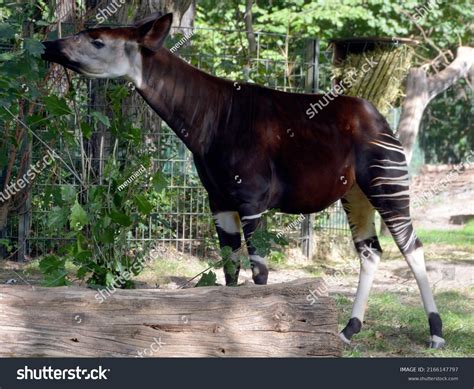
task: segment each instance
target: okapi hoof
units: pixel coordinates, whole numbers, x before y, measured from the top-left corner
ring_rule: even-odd
[[[431,338],[429,348],[434,349],[441,349],[445,346],[445,342],[446,343],[444,339],[438,336],[434,335]]]
[[[267,267],[262,263],[256,262],[251,260],[252,280],[253,278],[254,283],[258,285],[266,285],[268,280],[268,275],[269,273]]]
[[[238,274],[233,276],[229,275],[230,274],[225,274],[226,287],[227,286],[237,286],[238,284],[238,279],[239,275]]]
[[[354,317],[349,320],[349,321],[345,328],[340,332],[339,337],[345,344],[350,344],[353,335],[359,333],[361,329],[362,325],[361,321],[358,318]]]
[[[266,285],[268,280],[268,273],[266,274],[260,274],[254,277],[253,276],[253,280],[256,285]]]

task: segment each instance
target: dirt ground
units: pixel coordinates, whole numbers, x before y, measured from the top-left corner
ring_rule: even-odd
[[[411,184],[412,217],[417,228],[445,230],[460,228],[461,226],[450,223],[450,218],[455,215],[474,215],[474,164],[470,164],[463,170],[458,171],[459,165],[425,165],[422,169],[419,175],[413,178]]]

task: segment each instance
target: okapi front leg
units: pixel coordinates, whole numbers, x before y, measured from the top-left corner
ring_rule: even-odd
[[[256,215],[244,216],[241,217],[243,228],[244,236],[247,246],[250,259],[250,264],[252,272],[252,277],[255,284],[266,285],[268,278],[268,271],[266,259],[257,254],[255,247],[252,245],[251,240],[253,234],[258,227],[260,223],[261,219],[261,214]]]
[[[227,246],[232,249],[231,262],[224,264],[224,273],[227,286],[237,286],[240,269],[240,261],[237,252],[241,246],[240,218],[237,212],[227,211],[225,212],[217,212],[213,214],[214,219],[221,249]]]

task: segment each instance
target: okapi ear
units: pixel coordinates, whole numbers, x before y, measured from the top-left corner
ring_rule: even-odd
[[[155,12],[145,18],[135,22],[134,25],[135,28],[140,28],[144,26],[145,24],[149,24],[148,30],[152,27],[153,23],[159,18],[163,16],[163,13],[159,11],[158,11],[156,12]]]
[[[157,51],[162,46],[170,31],[172,25],[173,15],[171,12],[153,21],[146,22],[138,27],[138,43],[147,48],[153,51]]]

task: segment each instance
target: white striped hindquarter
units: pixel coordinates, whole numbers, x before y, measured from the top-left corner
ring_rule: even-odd
[[[355,245],[361,261],[361,269],[357,291],[350,321],[340,334],[342,340],[348,343],[353,335],[359,332],[361,328],[370,291],[382,252],[376,234],[374,223],[375,208],[381,216],[412,271],[419,287],[425,310],[429,318],[431,337],[431,347],[438,348],[445,344],[442,335],[442,323],[432,294],[427,275],[422,246],[413,229],[410,213],[409,175],[403,148],[397,138],[388,133],[380,133],[376,138],[372,138],[369,142],[370,147],[365,149],[357,156],[358,160],[356,175],[357,184],[349,191],[341,201],[347,214]]]

